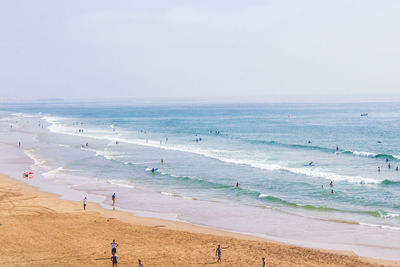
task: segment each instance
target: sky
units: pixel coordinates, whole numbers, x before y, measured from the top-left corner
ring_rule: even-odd
[[[233,0],[169,1],[73,0],[65,1],[43,0],[9,1],[1,0],[0,5],[0,98],[46,98],[85,99],[103,98],[124,99],[208,99],[258,101],[400,101],[400,1],[371,0],[309,0],[239,1]]]

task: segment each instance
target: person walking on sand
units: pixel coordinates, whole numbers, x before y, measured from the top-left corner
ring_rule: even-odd
[[[220,263],[221,263],[222,252],[222,248],[220,246],[219,244],[216,250],[216,256],[218,256],[218,258],[217,262]]]
[[[112,243],[109,244],[112,246],[112,251],[111,251],[113,255],[116,254],[116,250],[119,244],[115,242],[115,241],[114,239]]]
[[[143,263],[142,265],[140,258],[138,261],[138,267],[143,267]]]
[[[266,267],[265,257],[263,257],[262,260],[262,267]]]
[[[83,202],[83,206],[84,210],[86,210],[87,202],[87,198],[85,195]]]
[[[111,256],[111,260],[113,264],[113,267],[115,266],[116,267],[118,266],[117,261],[117,255],[115,253]]]
[[[113,193],[112,198],[113,206],[113,210],[115,210],[115,205],[116,197],[115,193]]]
[[[217,263],[221,263],[223,261],[221,260],[222,254],[222,249],[225,249],[229,247],[226,247],[222,248],[219,244],[216,250],[216,256],[218,256],[218,258]]]

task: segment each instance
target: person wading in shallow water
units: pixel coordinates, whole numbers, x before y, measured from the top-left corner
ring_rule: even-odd
[[[113,193],[112,198],[113,206],[113,210],[115,210],[115,205],[116,197],[115,193]]]

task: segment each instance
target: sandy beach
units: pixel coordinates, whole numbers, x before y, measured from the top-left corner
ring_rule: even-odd
[[[215,249],[219,243],[223,248],[221,266],[261,266],[261,258],[266,257],[267,266],[400,266],[399,261],[386,261],[364,258],[348,253],[304,248],[282,244],[248,236],[195,226],[188,224],[157,219],[136,217],[129,213],[104,209],[98,205],[88,202],[87,211],[83,210],[82,203],[59,199],[57,195],[39,191],[34,187],[0,174],[0,240],[3,245],[0,250],[0,262],[5,266],[77,266],[112,266],[110,259],[111,253],[111,243],[114,238],[119,245],[117,252],[120,266],[136,266],[139,258],[145,266],[207,266],[216,264]]]

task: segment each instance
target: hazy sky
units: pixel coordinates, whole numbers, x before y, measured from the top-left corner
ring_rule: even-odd
[[[76,98],[133,98],[137,97],[208,98],[264,99],[273,101],[314,99],[361,100],[370,99],[384,100],[400,100],[400,1],[370,0],[354,1],[350,0],[314,1],[289,0],[262,1],[208,0],[192,1],[121,1],[99,0],[60,1],[2,0],[0,4],[0,97],[44,98],[49,97]]]

